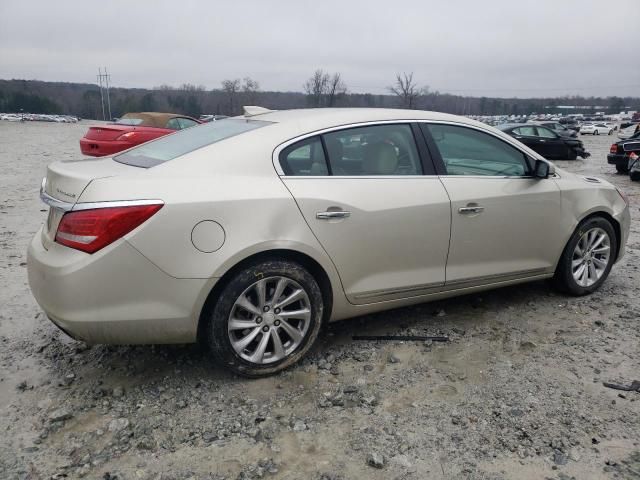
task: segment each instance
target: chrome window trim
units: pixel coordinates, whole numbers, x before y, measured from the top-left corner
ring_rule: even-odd
[[[281,151],[293,144],[311,137],[316,136],[335,131],[346,130],[359,127],[394,124],[407,124],[416,123],[416,119],[396,119],[392,120],[367,121],[334,126],[300,135],[281,143],[275,147],[272,156],[272,162],[276,171],[279,176],[287,178],[348,178],[352,179],[359,178],[382,178],[382,176],[358,176],[360,175],[346,176],[320,175],[316,176],[306,176],[286,175],[280,164],[279,157]],[[415,175],[384,176],[387,177],[423,177],[431,175],[419,174]]]
[[[547,159],[534,157],[529,153],[521,149],[522,144],[506,133],[504,138],[502,135],[497,135],[492,131],[485,128],[460,122],[445,120],[419,120],[415,123],[442,124],[456,126],[473,129],[491,136],[511,146],[523,154],[526,158],[530,158],[535,161],[540,159],[548,163]],[[534,175],[524,176],[520,176],[470,175],[440,175],[440,177],[447,178],[491,178],[514,179],[518,178],[523,179],[535,179]],[[539,155],[535,152],[532,152],[536,155]]]
[[[381,176],[363,176],[359,175],[343,176],[326,175],[306,176],[286,175],[280,164],[279,157],[281,151],[293,144],[311,137],[320,135],[331,132],[373,125],[396,124],[426,123],[431,124],[443,124],[470,128],[482,132],[491,136],[508,144],[519,151],[528,158],[535,160],[541,159],[546,162],[549,163],[546,159],[534,157],[529,153],[523,150],[515,139],[506,134],[504,138],[485,128],[461,122],[446,120],[412,119],[407,119],[371,121],[352,123],[329,127],[300,135],[279,144],[275,148],[272,154],[272,162],[277,173],[281,177],[289,179],[295,178],[300,179],[316,179],[329,178],[360,179],[407,178],[422,178],[426,177],[435,178],[441,177],[450,178],[470,178],[535,179],[535,176],[494,176],[472,175],[432,175],[428,174]]]

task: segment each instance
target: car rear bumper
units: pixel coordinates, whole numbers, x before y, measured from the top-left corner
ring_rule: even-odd
[[[153,264],[127,242],[122,240],[92,255],[53,243],[47,251],[42,244],[40,230],[35,236],[28,249],[28,278],[33,295],[51,321],[73,337],[92,344],[100,343],[115,344],[188,343],[196,340],[199,315],[206,293],[211,286],[206,279],[176,279],[166,274]]]
[[[628,165],[628,157],[623,154],[608,154],[607,157],[608,164],[624,166],[626,168]]]
[[[96,157],[112,155],[114,154],[132,147],[131,143],[124,141],[99,141],[82,138],[80,141],[80,147],[82,154],[90,156],[96,156]]]

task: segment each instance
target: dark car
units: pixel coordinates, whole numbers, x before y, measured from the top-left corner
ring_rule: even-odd
[[[629,157],[632,151],[640,155],[640,131],[638,131],[629,138],[624,140],[621,140],[611,145],[610,152],[607,156],[608,163],[616,166],[616,170],[620,173],[627,173],[629,170]]]
[[[558,134],[563,137],[576,138],[578,134],[577,130],[574,130],[567,127],[558,122],[550,121],[544,121],[540,122],[536,122],[537,124],[548,128],[552,130]]]
[[[584,148],[583,144],[578,138],[563,137],[546,127],[535,124],[505,124],[495,127],[501,130],[517,139],[521,142],[547,159],[563,159],[574,160],[579,156],[586,158],[591,155]]]

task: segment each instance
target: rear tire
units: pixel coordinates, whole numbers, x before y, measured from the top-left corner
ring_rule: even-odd
[[[583,296],[594,292],[601,286],[608,276],[617,256],[617,242],[615,230],[608,220],[600,216],[596,216],[583,221],[574,232],[567,244],[558,263],[553,280],[554,286],[559,290],[574,296]]]
[[[317,339],[322,326],[324,309],[323,298],[319,285],[311,274],[302,266],[292,261],[275,259],[250,265],[236,274],[223,289],[210,311],[205,339],[215,359],[219,364],[240,375],[248,377],[259,377],[271,375],[290,367],[301,359],[313,345]]]
[[[594,135],[599,135],[599,131],[597,129],[595,130],[594,131],[593,135],[596,136]]]

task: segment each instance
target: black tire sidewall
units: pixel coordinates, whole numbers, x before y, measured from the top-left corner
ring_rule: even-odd
[[[251,265],[238,272],[223,289],[210,311],[207,328],[206,341],[218,363],[238,374],[248,377],[258,377],[270,375],[285,369],[299,361],[314,344],[322,328],[324,309],[322,293],[315,279],[305,268],[294,262],[286,260],[268,260]],[[295,351],[280,361],[271,364],[263,365],[255,364],[242,359],[234,350],[229,339],[227,328],[227,323],[231,309],[238,298],[247,288],[261,278],[273,277],[280,276],[290,278],[302,286],[308,294],[312,312],[309,328],[305,337],[302,342]]]
[[[609,220],[599,216],[597,217],[592,217],[582,222],[574,232],[566,246],[560,259],[555,278],[557,286],[562,290],[575,296],[583,296],[594,292],[606,281],[617,256],[617,237],[614,229]],[[573,276],[571,268],[573,253],[578,242],[585,233],[593,228],[599,227],[606,231],[610,238],[610,259],[603,275],[597,282],[588,287],[583,287],[577,284]]]

